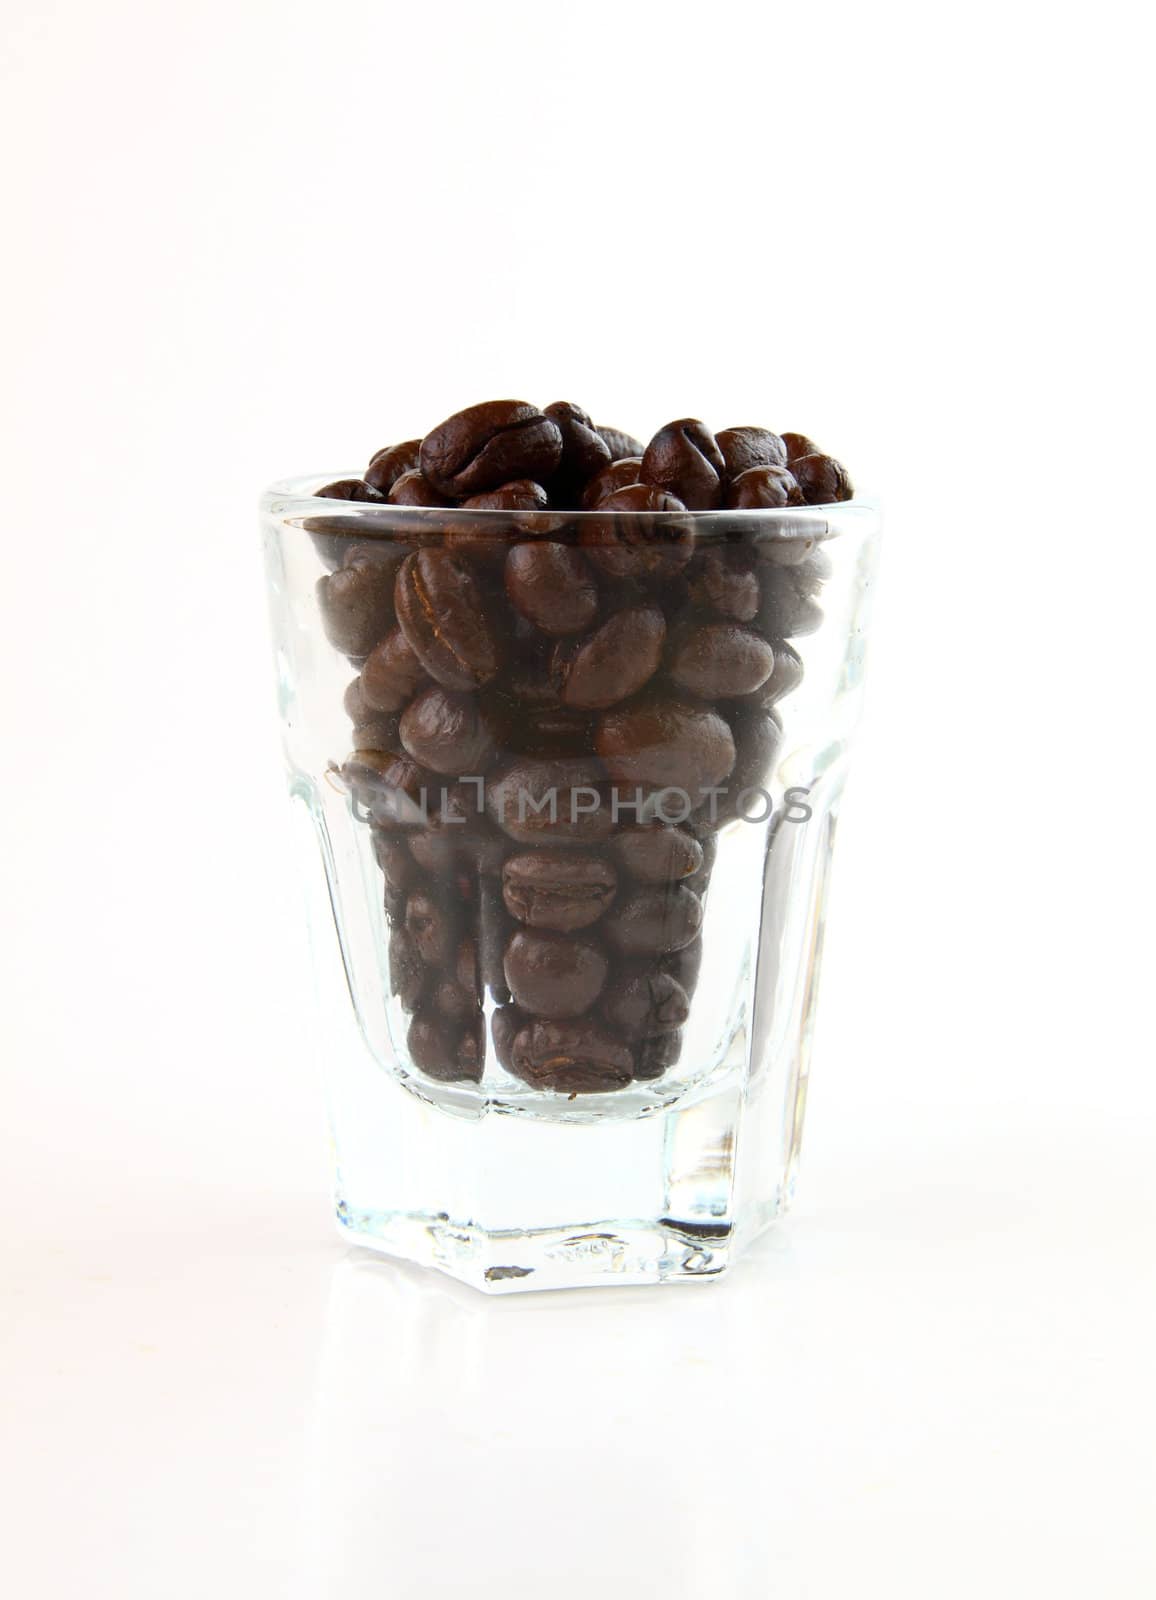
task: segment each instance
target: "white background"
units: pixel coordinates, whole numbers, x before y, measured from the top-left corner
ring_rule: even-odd
[[[3,365],[3,904],[7,928],[0,1153],[0,1582],[19,1597],[556,1596],[803,1597],[1150,1596],[1154,1589],[1156,1100],[1150,1030],[1152,479],[1149,85],[1135,7],[1119,4],[512,5],[4,0],[0,106],[7,177]],[[301,1045],[305,944],[290,860],[252,504],[271,477],[354,465],[476,399],[575,401],[643,436],[674,415],[807,431],[840,456],[889,509],[868,706],[841,829],[800,1205],[721,1287],[486,1300],[423,1274],[359,1259],[330,1234],[320,1087]]]

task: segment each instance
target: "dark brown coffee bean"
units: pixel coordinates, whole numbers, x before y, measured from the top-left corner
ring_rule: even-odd
[[[613,614],[587,637],[558,646],[553,660],[565,705],[585,710],[609,707],[636,693],[658,670],[667,631],[662,613],[655,605],[629,607]]]
[[[612,462],[608,444],[597,430],[586,412],[570,402],[555,402],[545,408],[544,414],[556,424],[562,437],[562,455],[554,480],[554,487],[567,498],[557,503],[578,504],[583,485]]]
[[[424,1075],[445,1082],[480,1080],[483,1066],[477,1033],[474,1028],[460,1029],[434,1013],[419,1012],[412,1021],[407,1038],[408,1049],[413,1062]]]
[[[413,860],[420,869],[439,880],[446,879],[453,873],[457,864],[457,851],[458,841],[452,836],[423,830],[410,832],[407,836],[407,847]]]
[[[433,508],[441,508],[451,503],[425,477],[419,468],[400,473],[389,490],[389,502],[394,505]]]
[[[407,640],[429,674],[446,688],[463,691],[477,688],[496,676],[501,664],[500,640],[488,614],[477,578],[463,562],[444,550],[422,549],[407,557],[398,575],[395,592],[398,621]]]
[[[391,573],[372,562],[363,560],[342,568],[319,580],[316,591],[322,623],[327,637],[335,648],[354,658],[366,657],[392,624],[394,608]]]
[[[543,632],[553,637],[579,632],[593,620],[598,608],[598,591],[588,566],[578,552],[569,546],[546,540],[513,545],[506,558],[505,585],[507,596],[519,613]]]
[[[830,457],[819,454],[811,454],[796,459],[792,465],[792,470],[801,490],[803,498],[808,505],[821,505],[844,501],[852,498],[853,488],[848,473],[841,463]]]
[[[503,896],[506,907],[517,919],[531,927],[563,932],[574,932],[594,924],[612,904],[617,888],[617,875],[608,860],[568,849],[542,849],[513,855],[506,860],[502,873]]]
[[[782,725],[774,713],[755,707],[743,707],[730,713],[736,748],[736,759],[725,797],[721,800],[718,811],[719,826],[736,817],[741,817],[752,823],[768,821],[771,811],[769,789],[782,744]]]
[[[397,717],[380,713],[370,706],[364,696],[360,678],[356,678],[348,685],[343,695],[343,706],[353,725],[353,744],[355,749],[371,749],[383,751],[393,751],[399,747],[399,726]]]
[[[397,479],[404,473],[418,469],[421,440],[411,440],[398,444],[385,447],[374,454],[365,472],[365,482],[375,489],[382,496],[388,495]]]
[[[691,510],[709,510],[721,505],[722,480],[726,472],[725,460],[713,436],[703,423],[695,419],[680,419],[665,426],[654,435],[642,456],[641,480],[674,494]]]
[[[615,825],[601,789],[605,775],[600,764],[590,757],[533,759],[526,756],[505,764],[486,784],[486,805],[492,820],[508,835],[520,844],[597,844],[612,832]]]
[[[415,941],[404,926],[396,926],[391,929],[389,937],[389,969],[391,990],[406,1011],[412,1012],[419,1002],[428,974]]]
[[[481,1004],[481,980],[477,946],[474,939],[467,935],[459,944],[453,967],[454,976],[458,985],[472,998],[475,1004]]]
[[[387,909],[393,914],[403,910],[402,898],[414,885],[417,874],[411,855],[400,837],[385,833],[375,827],[373,831],[373,846],[375,857],[383,874],[387,897]]]
[[[427,995],[426,1004],[434,1014],[453,1026],[463,1027],[476,1015],[478,1007],[473,991],[462,986],[453,978],[446,976],[435,976],[432,980]]]
[[[753,568],[753,556],[749,551],[724,548],[707,549],[697,552],[685,575],[691,601],[702,609],[739,622],[751,621],[757,613],[759,601],[759,583]]]
[[[682,1047],[682,1035],[680,1030],[653,1036],[642,1041],[638,1049],[634,1076],[641,1081],[649,1081],[659,1077],[678,1061]]]
[[[636,957],[664,954],[676,950],[693,941],[698,934],[702,923],[702,905],[697,896],[680,885],[663,888],[638,889],[622,898],[603,922],[600,930],[615,949],[627,956]]]
[[[716,435],[716,442],[724,460],[727,476],[732,480],[747,469],[757,466],[787,466],[787,449],[781,437],[768,430],[756,427],[742,426],[723,430]]]
[[[482,983],[498,1004],[508,1003],[511,997],[504,973],[504,959],[506,946],[517,925],[506,910],[502,898],[500,883],[494,875],[487,875],[479,879],[479,902],[477,928],[479,966]]]
[[[460,934],[455,910],[444,895],[437,897],[423,889],[417,889],[408,896],[405,913],[405,926],[423,959],[430,965],[444,965],[451,960]]]
[[[752,467],[741,473],[731,483],[726,496],[727,508],[740,510],[761,509],[776,509],[804,503],[802,492],[791,471],[784,467],[773,465]]]
[[[506,949],[504,963],[506,982],[516,1003],[531,1014],[552,1019],[566,1019],[580,1016],[595,1002],[604,987],[608,970],[607,958],[599,946],[589,940],[552,933],[520,930],[511,937]]]
[[[340,769],[342,779],[356,800],[368,812],[372,823],[389,827],[424,826],[434,783],[433,775],[417,765],[409,756],[385,751],[358,750],[349,756]]]
[[[821,580],[816,579],[815,557],[789,567],[764,566],[762,581],[762,597],[758,619],[759,628],[767,637],[790,638],[802,637],[816,631],[823,621],[823,613],[813,597],[821,586]]]
[[[520,478],[528,478],[541,484],[554,474],[562,455],[562,437],[557,425],[534,407],[521,401],[493,401],[475,405],[451,416],[426,435],[421,448],[420,463],[425,476],[440,492],[459,500]]]
[[[631,970],[609,986],[602,998],[601,1009],[608,1021],[628,1036],[634,1038],[665,1032],[680,1027],[689,1015],[689,1000],[686,992],[673,976],[656,967]]]
[[[344,479],[335,481],[316,491],[316,496],[322,498],[380,504],[384,502],[384,496],[376,487],[361,479]]]
[[[532,1022],[516,1034],[511,1049],[511,1071],[535,1088],[569,1094],[601,1092],[626,1087],[633,1073],[634,1059],[630,1048],[594,1021],[575,1022]]]
[[[619,429],[598,425],[596,430],[609,448],[611,461],[616,462],[628,457],[641,458],[644,447],[641,441]]]
[[[754,698],[758,704],[768,707],[778,702],[796,689],[803,679],[804,671],[802,660],[797,651],[785,640],[776,640],[772,646],[775,660],[774,670],[766,681],[755,693]]]
[[[662,965],[681,985],[689,997],[693,995],[697,984],[703,958],[703,941],[701,936],[679,950],[662,958]]]
[[[774,663],[773,650],[759,634],[731,622],[712,622],[686,626],[672,638],[667,667],[670,678],[680,689],[705,699],[730,698],[752,694],[770,677]]]
[[[791,432],[784,432],[781,437],[787,452],[787,462],[788,466],[802,457],[821,453],[813,441],[806,436]]]
[[[366,658],[360,680],[362,695],[367,705],[377,712],[399,712],[422,686],[429,681],[424,668],[400,629],[395,627],[381,641]]]
[[[703,863],[703,850],[697,839],[682,829],[661,823],[652,823],[646,825],[625,827],[616,832],[611,842],[614,855],[631,877],[646,883],[659,884],[686,878],[699,871]]]
[[[599,503],[597,517],[584,520],[578,537],[592,563],[612,579],[649,579],[664,581],[675,576],[685,568],[693,552],[694,537],[691,522],[676,516],[686,510],[680,499],[650,484],[638,483],[614,491]]]
[[[508,1004],[495,1009],[491,1021],[491,1033],[498,1062],[507,1071],[513,1072],[513,1050],[515,1038],[521,1030],[530,1024],[531,1019],[515,1005]]]
[[[447,690],[435,684],[416,695],[400,718],[400,735],[404,747],[419,763],[436,772],[458,776],[481,774],[496,754],[493,736],[480,713],[475,696]]]
[[[444,536],[445,548],[472,561],[496,567],[505,561],[514,537],[544,537],[562,525],[564,519],[547,516],[549,502],[545,488],[529,480],[519,480],[471,497],[463,502],[462,510],[471,511],[502,511],[509,514],[502,518],[475,518],[447,525]]]
[[[730,772],[736,755],[729,726],[716,712],[675,699],[657,699],[608,711],[601,717],[594,743],[612,778],[625,783],[653,783],[657,788],[674,787],[694,796],[706,788],[721,784]]]
[[[640,481],[641,459],[639,455],[618,459],[601,471],[587,483],[583,492],[582,505],[588,510],[598,506],[611,494],[619,489],[635,485]]]

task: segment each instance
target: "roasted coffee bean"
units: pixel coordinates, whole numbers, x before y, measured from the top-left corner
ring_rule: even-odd
[[[701,927],[703,912],[699,898],[680,884],[663,888],[638,889],[620,899],[599,928],[608,942],[623,955],[634,957],[659,955],[675,951],[695,939]]]
[[[636,693],[658,670],[667,633],[663,613],[655,605],[643,605],[617,611],[587,637],[558,646],[553,660],[565,705],[586,710],[609,707]]]
[[[753,569],[753,558],[746,549],[708,548],[697,553],[687,570],[686,577],[688,592],[693,603],[702,609],[739,622],[751,621],[757,613],[760,595],[758,579]]]
[[[848,500],[852,497],[853,489],[848,473],[841,463],[830,457],[819,454],[810,454],[796,459],[792,465],[792,470],[801,490],[803,498],[808,505],[821,505]]]
[[[383,496],[388,495],[397,479],[404,473],[418,469],[421,440],[416,439],[383,448],[374,454],[365,472],[365,481]]]
[[[736,760],[725,797],[720,801],[718,819],[720,825],[736,817],[741,817],[752,823],[767,821],[771,813],[771,800],[768,790],[782,743],[782,724],[773,712],[754,707],[742,707],[731,712],[731,724],[736,746]]]
[[[641,458],[644,448],[643,443],[627,433],[615,428],[597,425],[596,430],[609,448],[611,461],[615,462],[628,457]]]
[[[748,426],[741,426],[720,431],[714,438],[725,463],[726,475],[732,480],[747,469],[757,466],[787,466],[787,449],[781,437],[765,429]]]
[[[394,610],[393,583],[389,571],[366,559],[338,570],[319,580],[316,591],[323,627],[331,644],[346,655],[355,658],[365,658],[392,625]]]
[[[680,689],[704,699],[730,698],[752,694],[770,677],[775,662],[771,646],[757,633],[731,622],[712,622],[686,626],[671,640],[667,669],[671,679]]]
[[[406,1011],[412,1012],[417,1006],[428,975],[416,943],[404,926],[393,926],[389,936],[389,969],[391,990]]]
[[[389,490],[388,500],[392,505],[434,508],[444,507],[452,503],[432,485],[418,468],[400,473]]]
[[[760,630],[769,637],[788,638],[802,637],[815,631],[822,623],[823,613],[813,597],[821,585],[821,579],[816,580],[815,557],[790,567],[763,567],[762,594],[758,622]]]
[[[802,457],[821,453],[818,448],[807,436],[791,432],[784,432],[781,437],[787,452],[787,462],[789,466],[795,461]]]
[[[439,1081],[480,1081],[483,1065],[476,1029],[471,1027],[462,1030],[435,1013],[423,1011],[414,1016],[407,1037],[408,1050],[413,1062],[425,1075]]]
[[[544,849],[512,855],[505,861],[502,871],[503,899],[512,916],[531,927],[564,932],[574,932],[594,924],[612,904],[617,888],[617,875],[608,860],[568,849]]]
[[[356,749],[395,751],[399,745],[399,720],[396,716],[380,713],[367,704],[359,678],[354,680],[348,685],[343,698],[343,705],[353,725],[352,743]]]
[[[357,750],[349,756],[340,769],[342,779],[356,800],[369,814],[371,822],[387,826],[421,826],[425,823],[430,795],[433,791],[433,776],[406,755],[383,751]]]
[[[566,1019],[580,1016],[595,1002],[604,987],[608,971],[607,959],[601,948],[590,940],[545,932],[532,932],[523,929],[514,933],[506,948],[504,963],[506,982],[516,1003],[531,1014],[552,1019]]]
[[[477,928],[479,969],[482,983],[498,1004],[508,1003],[511,997],[504,970],[505,948],[517,925],[504,907],[500,885],[495,876],[487,875],[479,880],[479,905]]]
[[[753,697],[760,705],[768,707],[778,702],[796,689],[802,680],[804,672],[803,663],[797,651],[785,640],[776,640],[772,645],[775,661],[774,670],[766,681],[755,693]]]
[[[689,1014],[689,1001],[686,992],[674,977],[655,966],[630,971],[609,986],[602,997],[601,1010],[611,1024],[633,1038],[665,1032],[681,1026]]]
[[[735,760],[734,742],[727,724],[715,711],[677,699],[658,698],[604,712],[595,736],[595,748],[614,780],[680,789],[693,796],[725,781]]]
[[[652,823],[647,825],[622,827],[616,832],[611,842],[611,847],[616,858],[630,876],[642,882],[656,884],[684,879],[699,871],[703,863],[703,850],[698,840],[680,828],[660,823]]]
[[[803,503],[803,494],[794,476],[786,467],[773,465],[751,467],[739,474],[731,483],[726,496],[727,508],[740,510],[761,509],[778,509]]]
[[[585,520],[578,535],[589,559],[611,579],[646,579],[664,581],[677,575],[688,564],[693,551],[694,535],[691,523],[676,516],[687,508],[677,497],[649,484],[638,483],[613,491],[598,504],[598,517]]]
[[[522,477],[540,483],[549,479],[556,470],[562,455],[562,435],[556,424],[531,405],[518,401],[491,401],[470,407],[451,416],[430,432],[423,441],[420,456],[422,470],[429,481],[444,494],[460,500]]]
[[[473,998],[474,1004],[481,1004],[480,985],[480,972],[477,948],[474,938],[467,935],[459,944],[453,967],[454,976],[458,985]]]
[[[508,1004],[495,1009],[491,1021],[491,1033],[498,1062],[507,1071],[513,1071],[513,1049],[515,1038],[522,1029],[530,1025],[531,1019],[515,1005]]]
[[[363,479],[344,479],[335,481],[316,491],[316,496],[322,498],[379,504],[384,502],[384,495],[373,485]]]
[[[589,568],[579,552],[568,546],[546,540],[513,545],[505,559],[505,588],[509,599],[519,613],[543,632],[552,636],[562,636],[579,632],[593,620],[598,608],[598,591]]]
[[[460,776],[481,774],[496,754],[493,736],[480,712],[475,696],[447,690],[435,683],[417,695],[409,704],[400,719],[400,736],[405,749],[421,764],[438,773]]]
[[[601,790],[605,775],[599,762],[589,757],[533,759],[527,757],[508,762],[486,784],[486,805],[492,819],[510,837],[521,844],[597,844],[611,833],[615,825]]]
[[[593,724],[591,714],[559,706],[512,706],[504,697],[496,704],[501,730],[499,742],[512,753],[541,758],[580,756],[590,751]],[[495,727],[500,725],[491,712]]]
[[[586,484],[582,498],[582,505],[588,510],[598,506],[611,494],[619,489],[634,485],[640,481],[641,459],[639,455],[618,459],[601,471]]]
[[[407,836],[407,847],[413,860],[423,871],[440,880],[447,879],[456,867],[458,855],[458,841],[453,837],[440,833],[424,830],[410,832]]]
[[[422,549],[408,556],[398,574],[395,593],[398,621],[407,640],[429,674],[446,688],[463,691],[477,688],[497,676],[501,663],[500,639],[489,617],[479,583],[467,565],[446,551]]]
[[[700,936],[681,949],[663,957],[661,963],[663,969],[669,972],[681,985],[689,997],[693,994],[697,984],[703,958],[703,940]]]
[[[682,1035],[680,1030],[652,1036],[642,1041],[638,1047],[635,1070],[635,1077],[641,1081],[649,1081],[659,1077],[678,1061],[682,1047]]]
[[[709,510],[721,505],[722,480],[726,473],[726,462],[713,436],[703,423],[695,419],[681,419],[668,424],[653,436],[642,457],[641,480],[674,494],[691,510]]]
[[[555,486],[568,496],[566,503],[575,503],[584,485],[611,462],[610,446],[597,430],[586,412],[570,402],[555,402],[545,408],[544,414],[556,424],[562,437],[562,456],[554,480]]]
[[[600,1092],[627,1087],[633,1074],[634,1058],[630,1048],[594,1021],[584,1020],[579,1022],[531,1022],[515,1035],[511,1048],[511,1071],[535,1088],[569,1094]]]
[[[542,485],[532,480],[524,478],[503,484],[496,488],[468,497],[462,504],[462,509],[480,511],[498,511],[535,514],[549,510],[549,500],[546,490]],[[532,529],[536,524],[532,515],[524,524]],[[521,525],[517,516],[509,518],[511,526]]]
[[[423,959],[430,965],[443,965],[450,961],[460,934],[455,910],[444,895],[435,898],[433,893],[419,888],[408,896],[405,913],[405,926]]]
[[[472,990],[463,987],[454,978],[443,976],[433,978],[429,986],[426,1003],[432,1012],[450,1024],[459,1027],[464,1027],[477,1012],[477,1002]]]
[[[528,479],[513,482],[471,497],[463,502],[462,509],[468,511],[502,511],[508,514],[502,518],[474,518],[447,526],[444,537],[445,547],[454,553],[490,567],[503,563],[511,547],[511,536],[516,529],[523,537],[543,537],[562,526],[565,519],[546,517],[549,505],[546,489]]]
[[[362,696],[366,704],[375,712],[398,712],[405,706],[421,686],[429,681],[425,670],[400,628],[394,627],[368,655],[363,666],[360,681]]]
[[[402,897],[414,886],[417,874],[411,855],[402,839],[375,828],[373,832],[373,846],[375,857],[383,874],[387,897],[387,909],[393,914],[403,911]]]

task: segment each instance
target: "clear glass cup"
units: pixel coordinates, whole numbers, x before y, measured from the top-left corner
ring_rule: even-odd
[[[487,1291],[712,1278],[789,1202],[799,1150],[831,849],[859,700],[880,519],[870,502],[785,510],[671,514],[469,511],[318,499],[314,477],[277,484],[263,497],[262,516],[286,756],[309,905],[319,1001],[318,1027],[333,1129],[338,1225],[352,1241],[437,1268]]]

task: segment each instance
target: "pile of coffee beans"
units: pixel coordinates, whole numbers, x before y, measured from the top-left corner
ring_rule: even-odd
[[[504,1069],[536,1088],[566,1094],[613,1090],[660,1076],[677,1062],[702,956],[700,930],[718,828],[738,815],[741,795],[768,782],[782,733],[775,705],[800,684],[804,665],[793,643],[821,625],[817,596],[829,571],[819,516],[789,512],[850,498],[847,471],[803,435],[739,426],[714,434],[694,418],[668,423],[645,446],[565,401],[540,409],[520,401],[491,401],[453,414],[424,437],[377,451],[362,477],[329,484],[319,496],[383,507],[431,507],[439,514],[342,531],[340,518],[309,521],[329,572],[318,583],[318,606],[328,640],[359,669],[344,696],[355,748],[340,770],[372,834],[389,916],[391,990],[411,1016],[407,1045],[414,1067],[433,1079],[479,1081],[486,1061],[483,994],[493,996],[492,1050]]]

